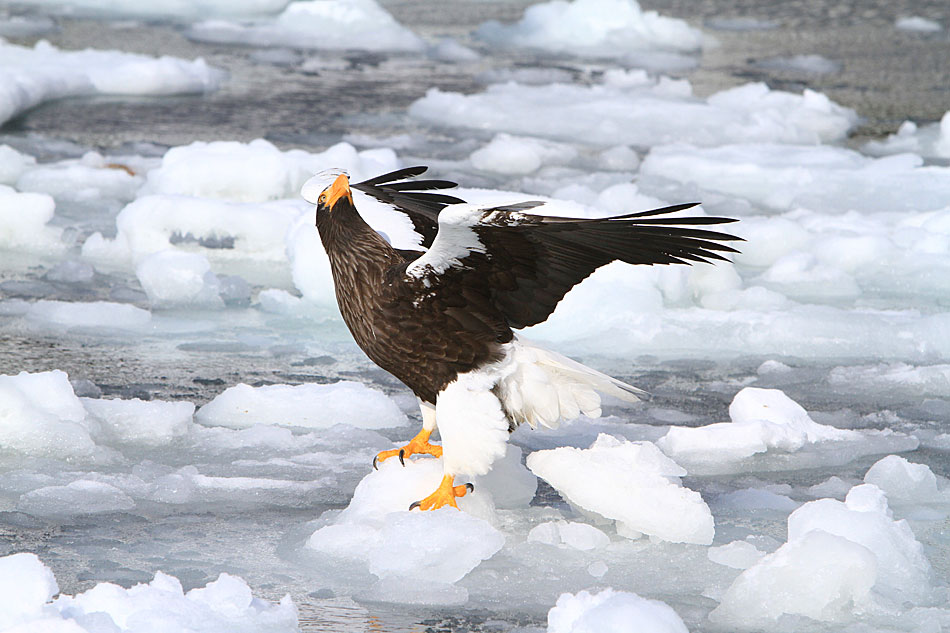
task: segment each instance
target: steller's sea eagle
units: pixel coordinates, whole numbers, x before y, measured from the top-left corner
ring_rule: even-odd
[[[544,322],[567,292],[600,267],[616,260],[634,264],[685,264],[726,259],[718,253],[738,251],[723,243],[741,238],[699,227],[734,222],[731,218],[670,216],[698,202],[600,219],[542,216],[543,202],[525,202],[505,206],[475,205],[437,191],[457,186],[445,180],[407,180],[427,171],[422,166],[403,169],[352,185],[344,174],[323,190],[318,176],[305,183],[302,196],[316,206],[316,226],[329,259],[340,311],[355,340],[371,360],[406,384],[419,399],[424,428],[402,448],[380,453],[374,461],[423,453],[443,458],[444,477],[436,491],[411,505],[426,510],[455,504],[473,485],[455,485],[454,477],[486,474],[494,460],[503,455],[509,433],[520,424],[554,426],[561,419],[600,415],[600,392],[635,402],[643,391],[563,356],[523,341],[511,331]],[[354,205],[351,186],[407,214],[427,251],[397,250],[363,220]],[[438,426],[443,445],[432,445],[428,438]]]

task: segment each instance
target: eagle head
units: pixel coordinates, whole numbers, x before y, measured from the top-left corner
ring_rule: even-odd
[[[319,188],[326,180],[321,173],[306,182],[301,191],[301,195],[309,202],[317,205],[317,214],[333,212],[340,204],[347,205],[352,208],[354,204],[347,174],[339,174],[332,184],[322,189],[319,194],[315,195]]]

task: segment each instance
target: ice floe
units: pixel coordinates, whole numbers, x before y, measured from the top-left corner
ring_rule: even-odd
[[[895,27],[900,30],[924,33],[934,33],[942,31],[942,26],[939,22],[920,16],[901,16],[895,22]]]
[[[602,82],[589,86],[561,83],[534,86],[512,82],[491,85],[483,92],[469,95],[433,89],[409,107],[409,114],[419,120],[444,126],[457,126],[560,140],[576,141],[608,147],[620,144],[651,146],[674,142],[713,146],[729,143],[787,143],[814,144],[841,139],[857,120],[855,112],[834,103],[823,94],[807,90],[801,95],[770,89],[762,83],[748,84],[716,93],[705,99],[696,98],[688,81],[649,77],[644,71],[607,70]]]
[[[53,572],[33,553],[20,553],[0,558],[0,627],[10,632],[80,633],[106,631],[122,633],[140,630],[144,626],[156,631],[191,630],[213,633],[235,632],[286,633],[297,631],[297,609],[289,595],[274,603],[254,597],[250,588],[242,578],[223,573],[214,581],[185,593],[178,578],[159,572],[148,584],[139,584],[127,589],[111,583],[100,583],[86,591],[75,595],[61,594]]]
[[[522,18],[513,24],[490,22],[482,25],[476,33],[478,37],[495,46],[535,48],[555,53],[617,58],[649,50],[688,52],[699,51],[703,42],[702,33],[682,20],[663,16],[654,11],[643,11],[636,0],[559,0],[535,4],[527,8]]]
[[[862,151],[871,155],[880,156],[909,152],[928,158],[936,158],[945,159],[950,158],[950,112],[946,112],[939,122],[919,126],[912,121],[903,121],[896,132],[881,140],[872,140],[864,144]]]
[[[635,593],[607,589],[594,593],[582,590],[576,594],[566,593],[559,597],[556,604],[548,613],[548,633],[580,633],[609,632],[622,633],[647,630],[651,633],[687,633],[688,629],[679,616],[670,606],[660,601],[643,598]]]
[[[315,429],[326,428],[345,421],[358,428],[375,429],[396,427],[406,424],[407,419],[392,400],[381,392],[356,382],[343,381],[332,384],[272,385],[253,387],[242,383],[227,389],[197,411],[197,422],[211,426],[223,426],[235,429],[244,429],[259,424],[272,424]]]
[[[217,19],[197,23],[188,30],[188,36],[196,40],[233,43],[256,46],[287,46],[310,49],[357,49],[377,51],[423,51],[425,43],[410,30],[400,24],[374,0],[307,0],[290,3],[283,12],[274,17],[240,21]]]
[[[66,15],[78,14],[103,18],[140,18],[186,20],[212,16],[243,16],[247,17],[277,13],[285,7],[291,0],[200,0],[193,2],[185,0],[166,0],[144,3],[133,0],[23,0],[17,3],[21,6],[29,6]]]
[[[221,72],[209,66],[200,58],[192,61],[166,56],[159,58],[116,51],[98,50],[67,51],[59,49],[43,40],[31,48],[0,42],[0,68],[6,77],[0,95],[0,122],[5,122],[16,115],[45,101],[66,97],[96,94],[145,95],[162,95],[209,92],[217,88],[224,76]]]
[[[608,519],[617,520],[618,533],[636,539],[645,534],[658,539],[678,543],[711,544],[714,533],[713,517],[699,493],[682,486],[679,480],[687,472],[648,442],[630,442],[602,433],[588,449],[567,447],[535,452],[527,457],[527,466],[537,475],[557,489],[565,499],[578,507]]]

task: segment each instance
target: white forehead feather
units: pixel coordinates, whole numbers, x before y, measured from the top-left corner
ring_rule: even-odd
[[[300,195],[308,202],[312,204],[317,204],[319,196],[327,187],[331,185],[338,176],[347,172],[341,169],[328,169],[317,173],[307,180],[303,185],[300,191]]]

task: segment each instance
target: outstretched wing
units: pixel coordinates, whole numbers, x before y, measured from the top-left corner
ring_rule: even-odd
[[[385,203],[392,205],[397,209],[407,214],[413,224],[414,228],[422,237],[422,245],[426,248],[430,247],[438,231],[438,217],[441,210],[448,205],[466,202],[450,195],[430,192],[434,190],[457,188],[457,183],[445,180],[427,180],[405,181],[425,172],[428,168],[424,166],[416,166],[398,170],[355,184],[350,184],[351,188],[362,191]]]
[[[539,202],[528,202],[516,205],[486,208],[468,204],[449,206],[438,217],[438,232],[428,251],[407,267],[406,274],[420,280],[427,288],[438,286],[443,294],[466,293],[459,300],[468,301],[486,297],[514,329],[527,327],[544,321],[569,290],[600,267],[616,260],[634,264],[686,264],[726,259],[720,254],[739,252],[723,242],[742,241],[738,237],[701,227],[735,222],[730,217],[675,217],[670,214],[698,205],[693,203],[600,219],[563,218],[526,213],[544,205]]]

